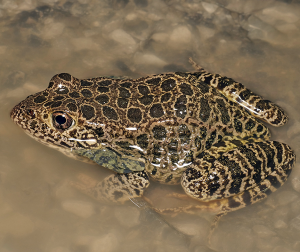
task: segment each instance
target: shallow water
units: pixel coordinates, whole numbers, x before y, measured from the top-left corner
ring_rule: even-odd
[[[0,111],[2,120],[0,126],[0,191],[0,251],[47,251],[51,252],[88,251],[209,251],[206,238],[211,219],[204,214],[196,215],[180,214],[174,217],[166,216],[166,223],[137,207],[131,201],[123,206],[98,203],[73,188],[68,182],[82,172],[100,180],[111,173],[96,166],[79,162],[38,143],[30,138],[10,120],[9,113],[12,107],[27,96],[46,88],[51,77],[56,73],[67,72],[78,78],[105,76],[122,76],[135,77],[171,71],[193,71],[188,61],[189,56],[209,71],[225,75],[243,83],[253,91],[279,104],[289,113],[290,122],[282,128],[271,128],[272,138],[289,144],[299,157],[300,145],[299,81],[300,47],[300,1],[220,0],[211,1],[155,0],[125,0],[101,1],[87,0],[69,1],[49,0],[37,1],[31,0],[19,1],[3,0],[0,4],[0,89]],[[217,251],[268,251],[273,252],[282,251],[291,252],[300,250],[300,168],[297,163],[286,184],[266,200],[223,217],[212,238],[211,248]],[[180,188],[153,184],[147,195],[165,203],[161,193],[180,192]]]

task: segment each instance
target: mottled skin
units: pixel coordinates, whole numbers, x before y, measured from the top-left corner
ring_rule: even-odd
[[[192,62],[198,71],[189,73],[180,72],[156,75],[135,79],[112,79],[104,77],[80,80],[66,73],[55,75],[51,80],[47,89],[34,95],[29,96],[12,110],[11,117],[28,134],[40,142],[70,155],[86,157],[121,174],[112,175],[96,186],[93,193],[99,198],[109,198],[116,201],[124,198],[141,195],[143,189],[149,185],[148,177],[166,184],[181,184],[187,195],[205,202],[212,201],[219,209],[220,215],[243,207],[261,200],[284,183],[289,175],[295,161],[295,155],[288,145],[274,141],[269,141],[270,134],[268,128],[257,119],[258,118],[274,126],[280,126],[286,123],[287,117],[281,108],[253,93],[241,84],[229,78],[207,72]]]

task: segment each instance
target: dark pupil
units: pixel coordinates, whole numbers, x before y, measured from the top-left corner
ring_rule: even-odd
[[[61,125],[65,123],[66,122],[66,118],[64,116],[60,115],[59,115],[55,117],[56,122]]]

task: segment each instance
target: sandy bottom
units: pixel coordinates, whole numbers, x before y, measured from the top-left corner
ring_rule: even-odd
[[[96,202],[72,187],[69,182],[81,173],[91,176],[99,181],[111,173],[101,167],[83,163],[71,159],[32,140],[10,120],[9,113],[12,107],[27,96],[46,88],[51,77],[59,72],[68,72],[79,79],[100,76],[119,76],[138,77],[156,73],[193,70],[188,61],[189,56],[209,71],[232,77],[266,98],[277,103],[286,110],[290,118],[289,123],[281,128],[271,128],[272,139],[288,143],[299,156],[300,147],[299,77],[300,53],[300,5],[298,1],[252,0],[209,0],[205,2],[193,0],[116,0],[108,1],[80,0],[74,1],[58,0],[31,0],[19,1],[3,0],[0,4],[0,113],[1,117],[0,134],[0,252],[33,251],[62,252],[135,251],[212,251],[207,246],[207,235],[212,218],[210,214],[166,216],[162,217],[154,216],[145,209],[138,207],[131,201],[121,206]],[[229,214],[221,219],[219,226],[213,235],[211,247],[214,251],[242,251],[287,252],[300,251],[300,168],[298,163],[286,184],[267,199],[257,204]],[[166,186],[153,183],[146,195],[156,200],[157,204],[181,204],[179,200],[169,199],[165,195],[171,192],[181,192],[180,187]]]

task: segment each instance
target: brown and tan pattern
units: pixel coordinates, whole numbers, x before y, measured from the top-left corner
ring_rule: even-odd
[[[261,119],[274,126],[282,126],[287,120],[287,116],[281,108],[253,93],[241,84],[229,78],[207,72],[192,62],[199,71],[188,73],[177,72],[150,76],[137,79],[116,79],[103,77],[80,80],[66,73],[55,75],[51,80],[47,89],[34,95],[29,96],[12,110],[11,116],[15,123],[22,127],[26,133],[40,142],[63,152],[67,155],[84,157],[125,175],[117,175],[111,180],[107,180],[101,187],[106,183],[111,191],[106,191],[106,196],[111,195],[114,199],[128,195],[128,191],[114,193],[112,187],[114,179],[120,182],[119,189],[132,181],[143,181],[139,186],[137,182],[129,195],[142,196],[142,190],[148,186],[147,177],[168,184],[181,184],[187,194],[202,201],[210,201],[219,200],[220,209],[222,213],[238,209],[261,200],[285,182],[295,162],[294,152],[285,144],[269,140],[270,134],[268,128],[256,119]],[[106,190],[97,188],[97,192]]]

